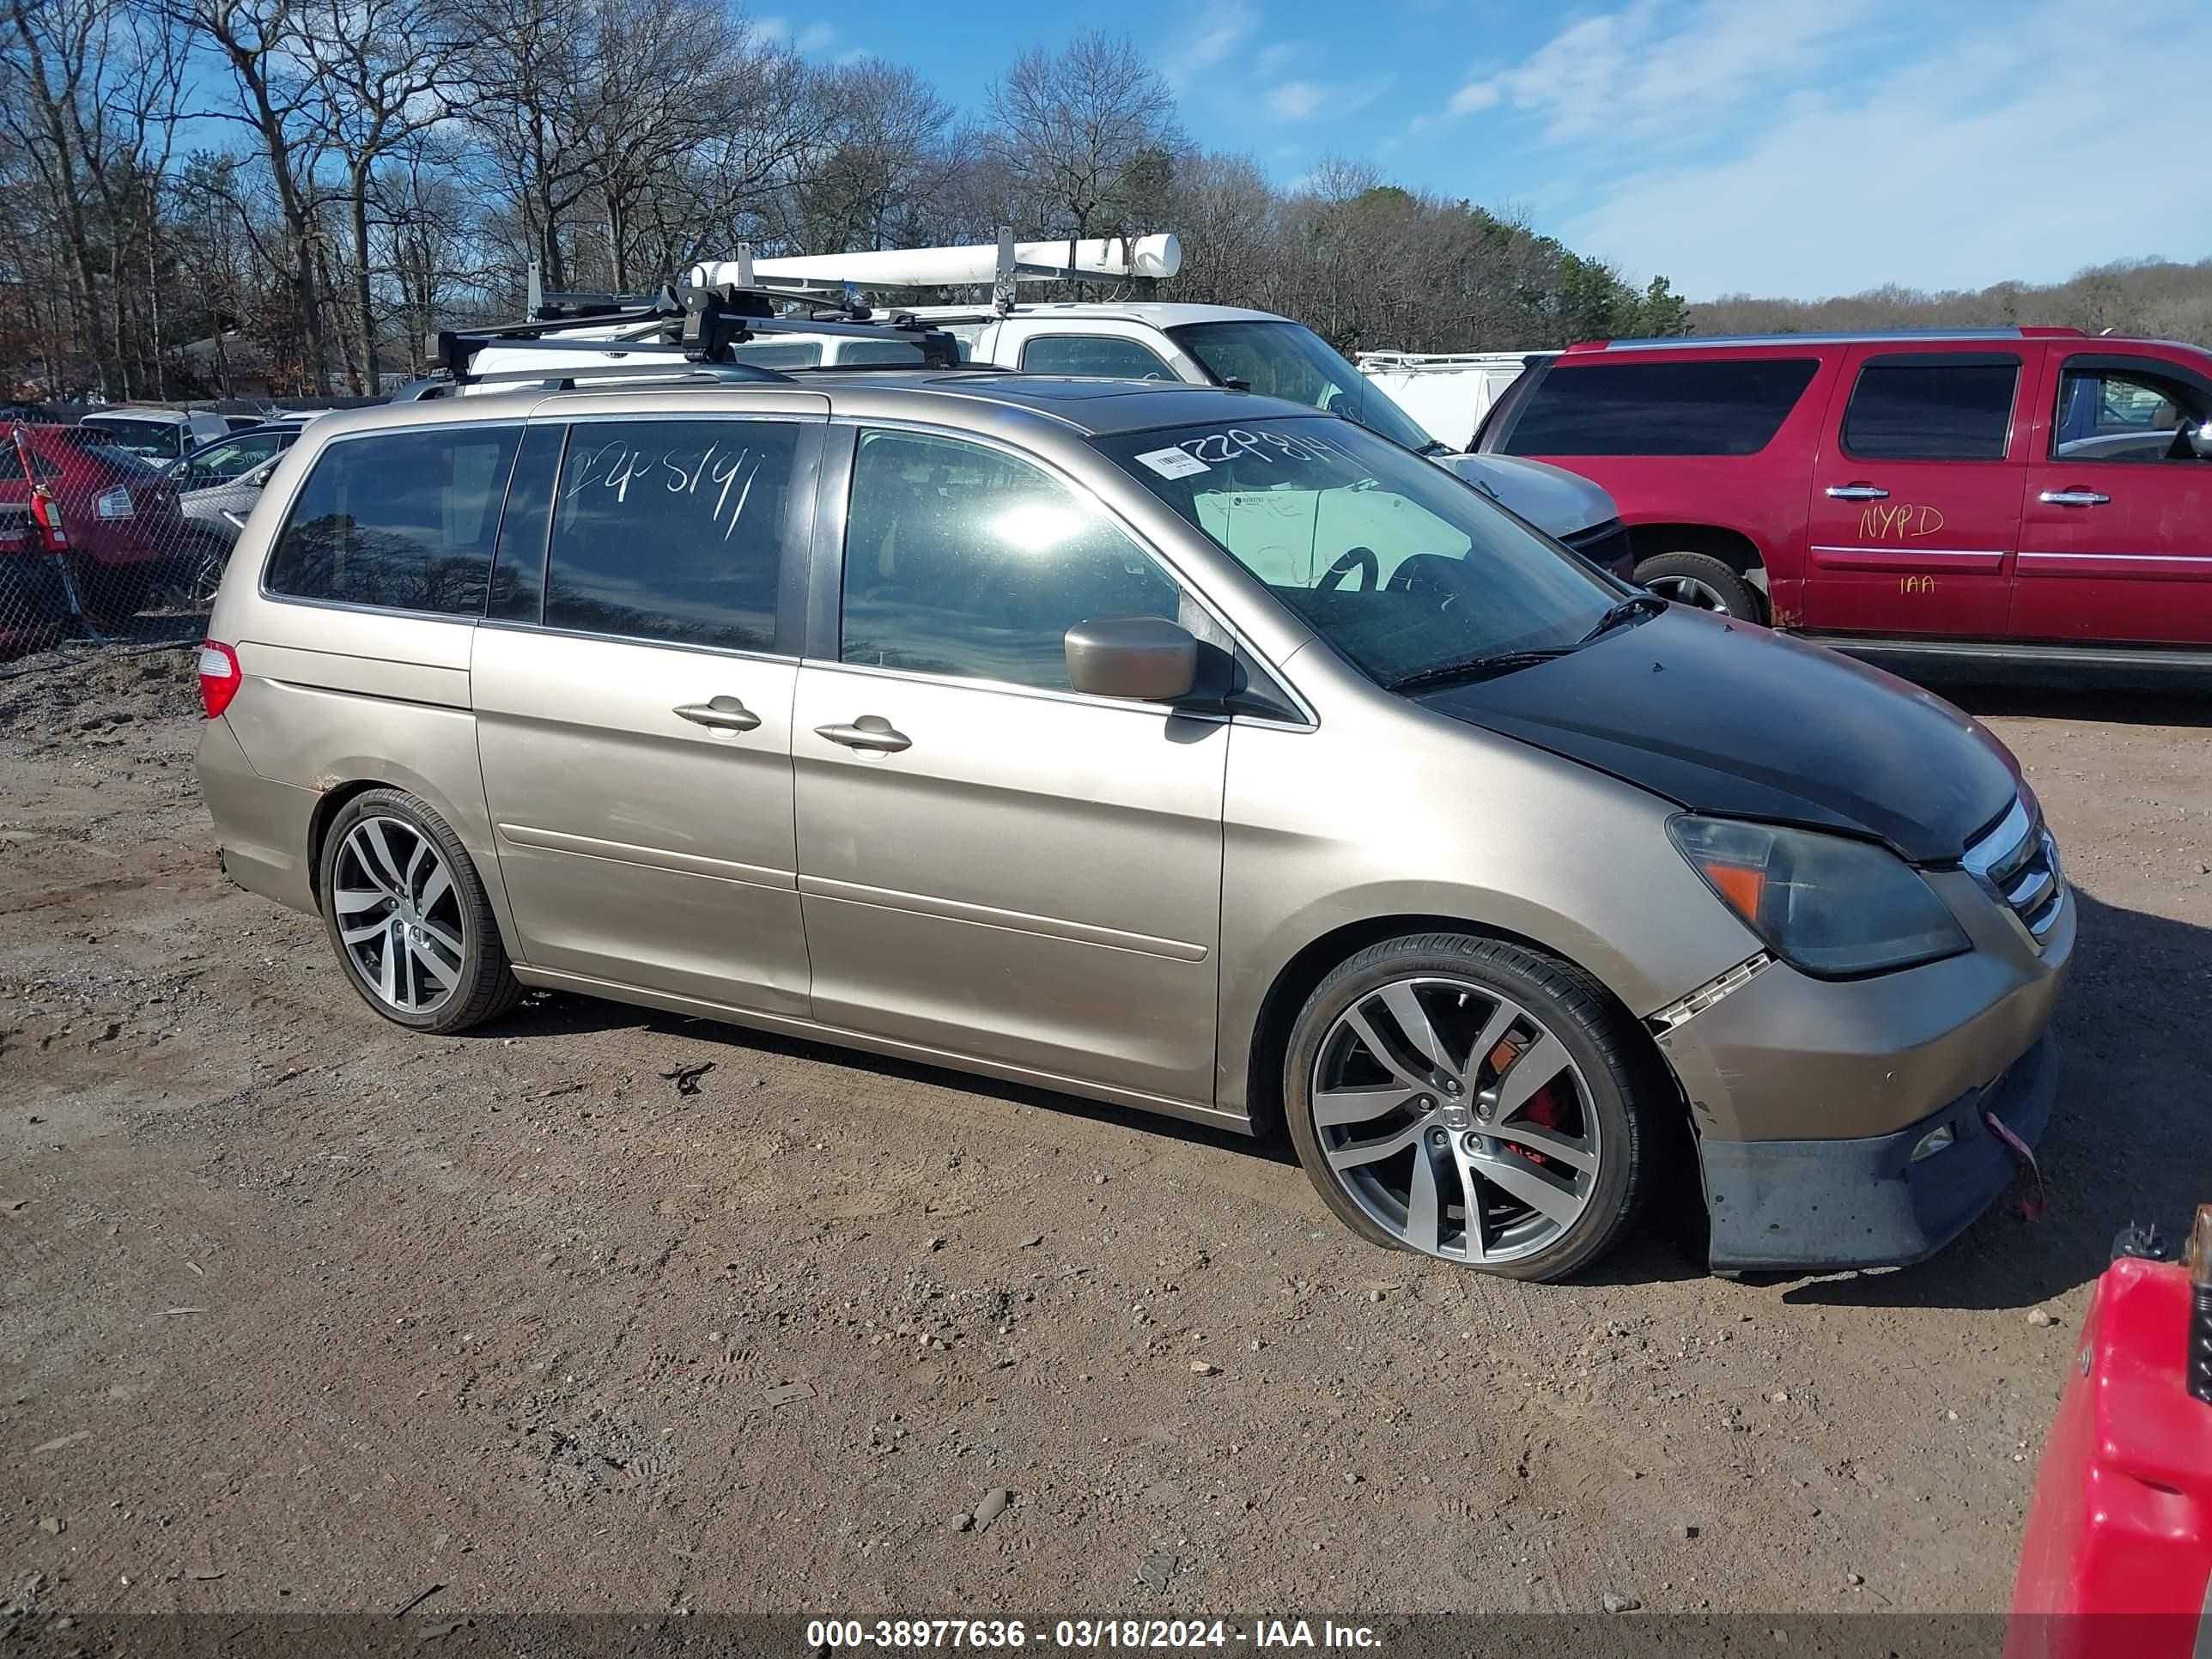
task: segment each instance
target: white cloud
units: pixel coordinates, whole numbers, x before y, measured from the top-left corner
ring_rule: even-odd
[[[1499,103],[1502,94],[1495,81],[1486,80],[1469,82],[1455,91],[1447,104],[1447,112],[1455,117],[1463,116],[1492,107]]]
[[[1559,153],[1559,193],[1595,201],[1560,228],[1565,240],[1639,271],[1662,271],[1693,298],[1739,290],[1808,296],[1853,292],[1893,280],[1927,288],[1983,286],[2005,277],[2050,281],[2120,252],[2197,254],[2212,244],[2212,193],[2204,191],[2198,147],[2171,140],[2152,112],[2195,108],[2202,99],[2201,65],[2212,57],[2212,20],[2201,10],[2106,9],[2089,29],[2066,0],[2041,0],[1998,11],[1944,14],[1942,31],[1869,59],[1834,44],[1784,88],[1734,51],[1703,62],[1644,34],[1645,58],[1584,41],[1602,68],[1569,91],[1570,71],[1544,48],[1545,75],[1509,82],[1515,106],[1535,111]],[[1638,155],[1617,143],[1623,131],[1647,135]],[[1625,130],[1602,124],[1608,103],[1627,119]],[[1676,131],[1654,131],[1671,105]]]
[[[1281,121],[1300,121],[1321,116],[1334,118],[1347,116],[1364,108],[1388,90],[1395,77],[1385,74],[1353,82],[1334,82],[1304,80],[1285,81],[1269,88],[1265,95],[1266,106],[1275,119]]]
[[[814,55],[828,51],[839,39],[836,26],[817,21],[794,31],[791,19],[777,14],[754,19],[750,25],[755,40],[767,46],[787,46],[802,55]]]
[[[1170,87],[1179,92],[1231,58],[1261,24],[1261,9],[1248,0],[1228,0],[1228,3],[1201,11],[1193,27],[1165,43],[1159,70]]]
[[[1547,140],[1562,143],[1607,135],[1650,143],[1683,131],[1708,131],[1713,108],[1729,108],[1765,89],[1796,83],[1838,62],[1856,66],[1883,44],[1870,33],[1870,15],[1882,0],[1699,0],[1686,9],[1656,0],[1632,0],[1615,9],[1590,14],[1565,27],[1522,61],[1507,69],[1478,66],[1438,112],[1414,118],[1413,131],[1505,105],[1540,123]]]

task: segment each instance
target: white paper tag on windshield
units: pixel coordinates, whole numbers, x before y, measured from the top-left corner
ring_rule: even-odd
[[[1138,454],[1134,459],[1164,477],[1178,478],[1210,471],[1207,464],[1180,448],[1170,447]]]

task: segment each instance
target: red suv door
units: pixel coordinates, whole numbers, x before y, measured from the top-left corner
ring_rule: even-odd
[[[1821,632],[2000,638],[2007,630],[2029,444],[2023,388],[2033,386],[2042,345],[2007,341],[2000,349],[1899,349],[1893,343],[1853,346],[1835,386],[1811,484],[1803,626]]]
[[[2185,359],[2084,341],[2081,349],[2051,349],[2038,402],[2037,441],[2028,471],[2012,632],[2020,638],[2050,641],[2212,644],[2212,460],[2199,457],[2189,431],[2212,418],[2212,353],[2200,369]]]

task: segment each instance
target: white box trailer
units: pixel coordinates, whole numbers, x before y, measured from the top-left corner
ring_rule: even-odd
[[[1522,372],[1530,358],[1557,355],[1551,352],[1509,352],[1468,354],[1416,354],[1389,351],[1361,352],[1355,360],[1359,369],[1384,391],[1432,436],[1455,450],[1472,449],[1475,432],[1493,404]]]

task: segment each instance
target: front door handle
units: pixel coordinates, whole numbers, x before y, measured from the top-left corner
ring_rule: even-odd
[[[849,724],[831,724],[815,727],[817,734],[834,743],[859,750],[885,753],[900,751],[910,746],[911,740],[879,715],[863,715]]]
[[[1855,483],[1844,484],[1827,486],[1825,494],[1831,498],[1850,501],[1869,501],[1887,499],[1889,493],[1887,489],[1869,483]]]
[[[719,731],[745,732],[757,728],[761,724],[760,717],[746,708],[738,698],[726,695],[715,696],[707,702],[677,706],[672,712],[686,720]]]
[[[2110,502],[2109,495],[2085,489],[2075,488],[2042,491],[2038,499],[2045,504],[2075,507],[2102,506]]]

